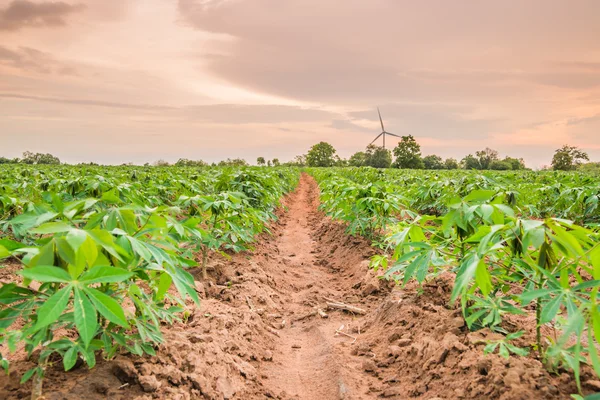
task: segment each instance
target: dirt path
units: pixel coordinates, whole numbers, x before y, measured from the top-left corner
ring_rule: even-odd
[[[336,333],[337,329],[344,326],[343,332],[348,332],[347,327],[358,326],[354,317],[336,312],[329,312],[328,318],[312,316],[303,321],[293,322],[297,319],[314,312],[316,307],[325,308],[323,298],[343,299],[344,277],[330,267],[322,265],[324,260],[317,231],[318,225],[323,217],[317,212],[318,196],[316,184],[311,177],[304,175],[297,190],[288,205],[289,209],[284,222],[284,228],[276,243],[280,259],[273,262],[284,264],[287,273],[282,274],[282,283],[291,289],[283,295],[285,305],[282,310],[286,323],[291,324],[288,329],[282,329],[274,350],[274,363],[265,365],[262,371],[266,377],[265,384],[273,394],[287,395],[301,399],[327,399],[350,398],[350,382],[354,384],[359,381],[352,375],[358,373],[344,360],[343,353],[338,348],[353,342],[353,339]]]

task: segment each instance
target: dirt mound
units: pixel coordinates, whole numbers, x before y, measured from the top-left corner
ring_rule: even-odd
[[[272,235],[261,237],[253,251],[210,259],[211,279],[206,282],[198,281],[196,287],[203,301],[198,309],[190,304],[188,318],[183,322],[164,327],[165,342],[153,357],[137,357],[126,353],[108,362],[98,359],[98,366],[90,371],[80,366],[65,374],[59,361],[49,367],[43,390],[47,399],[284,399],[370,399],[382,397],[400,399],[414,398],[431,399],[495,399],[566,398],[577,390],[571,375],[550,376],[534,358],[512,357],[506,360],[496,355],[483,356],[483,343],[494,335],[484,331],[468,333],[459,310],[447,308],[450,286],[448,279],[440,279],[425,286],[421,295],[415,287],[399,288],[381,279],[368,268],[369,258],[376,252],[365,238],[346,236],[344,226],[326,218],[318,210],[318,187],[311,177],[303,175],[298,189],[285,199],[279,220],[271,225]],[[19,353],[13,357],[11,376],[0,376],[0,399],[18,399],[29,397],[30,384],[18,385],[19,375],[34,365]]]
[[[414,288],[396,289],[361,326],[364,333],[353,352],[369,366],[369,372],[379,378],[383,384],[376,391],[383,397],[402,399],[411,398],[504,399],[568,399],[570,393],[576,393],[577,388],[571,375],[551,376],[538,361],[532,358],[512,356],[507,360],[496,354],[484,355],[483,350],[487,340],[493,340],[502,337],[487,330],[468,332],[459,309],[450,309],[446,307],[449,297],[449,286],[441,284],[425,287],[425,293],[420,296]]]

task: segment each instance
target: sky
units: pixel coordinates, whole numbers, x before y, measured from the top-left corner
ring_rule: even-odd
[[[479,0],[138,0],[0,0],[0,156],[16,157],[25,151],[52,153],[65,162],[138,163],[185,158],[213,161],[240,157],[254,163],[258,156],[290,160],[321,140],[333,144],[342,158],[364,149],[381,130],[375,107],[380,107],[386,130],[399,135],[414,135],[423,153],[458,158],[490,146],[503,156],[522,157],[531,168],[550,164],[554,150],[565,144],[578,146],[589,154],[591,160],[600,161],[600,1],[592,0]]]

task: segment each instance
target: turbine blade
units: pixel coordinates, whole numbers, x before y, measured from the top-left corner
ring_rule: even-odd
[[[373,144],[377,139],[383,135],[383,132],[379,134],[370,144]]]
[[[379,108],[377,106],[377,109],[381,125],[382,129],[382,132],[385,132],[384,124],[383,123]]]
[[[400,138],[401,138],[401,136],[388,132],[384,132],[388,135],[394,136]]]

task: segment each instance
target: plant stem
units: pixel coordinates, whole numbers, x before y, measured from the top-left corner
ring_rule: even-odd
[[[38,368],[41,368],[41,373],[35,372],[33,378],[32,383],[32,387],[31,400],[35,400],[42,399],[42,389],[44,376],[47,363],[47,359],[39,360]]]
[[[207,268],[208,246],[203,246],[202,249],[202,274],[203,280],[207,280],[208,279]]]
[[[538,297],[536,304],[536,339],[538,350],[538,354],[541,361],[543,358],[542,346],[541,337],[541,322],[540,324],[541,318],[541,298]],[[538,288],[540,287],[538,284]]]

